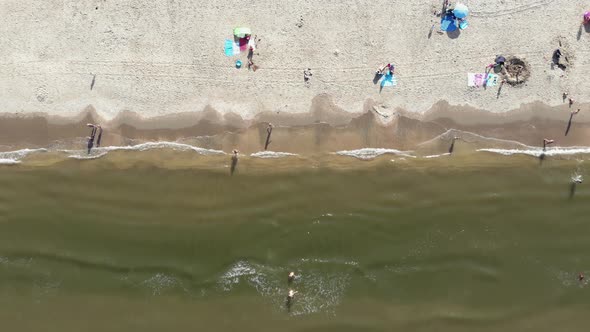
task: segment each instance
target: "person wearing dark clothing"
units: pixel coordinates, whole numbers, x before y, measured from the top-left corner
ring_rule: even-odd
[[[97,129],[97,126],[96,126],[92,124],[87,124],[87,126],[92,128],[91,132],[91,136],[87,138],[87,144],[88,154],[90,154],[92,147],[93,149],[95,137]]]

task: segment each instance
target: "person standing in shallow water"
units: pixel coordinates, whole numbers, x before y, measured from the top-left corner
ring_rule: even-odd
[[[97,125],[98,129],[98,136],[96,142],[96,146],[99,147],[100,147],[102,136],[103,130],[101,126],[99,125]]]
[[[235,148],[232,152],[233,154],[231,158],[231,164],[230,171],[230,175],[233,175],[237,166],[238,160],[238,152],[240,152],[236,149]]]
[[[287,308],[290,309],[291,307],[295,296],[298,292],[291,289],[290,289],[287,296],[286,303]]]
[[[92,147],[93,149],[95,137],[97,129],[97,126],[89,123],[87,126],[92,128],[90,137],[87,138],[87,150],[88,154],[90,154]]]

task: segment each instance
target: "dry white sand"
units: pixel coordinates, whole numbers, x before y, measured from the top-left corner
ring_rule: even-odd
[[[208,104],[223,113],[235,112],[248,119],[261,111],[307,112],[314,96],[324,93],[331,95],[337,105],[350,112],[361,112],[364,101],[370,98],[391,108],[399,107],[414,112],[424,112],[439,100],[446,100],[453,105],[468,105],[495,112],[507,111],[536,100],[553,105],[562,103],[561,94],[566,91],[579,102],[588,101],[590,34],[580,26],[583,12],[590,9],[590,3],[578,0],[464,0],[471,10],[470,27],[455,38],[438,34],[439,19],[432,14],[441,8],[442,1],[421,0],[256,0],[239,2],[230,0],[0,0],[0,112],[21,113],[45,112],[58,115],[74,115],[90,104],[106,119],[124,110],[134,111],[145,117],[189,111],[199,111]],[[525,87],[505,86],[497,99],[497,88],[467,88],[467,72],[482,72],[497,54],[520,56],[530,62],[532,75]],[[261,68],[256,72],[234,69],[235,58],[226,57],[223,52],[224,39],[232,37],[232,27],[247,26],[261,39],[255,61]],[[382,91],[372,81],[377,66],[388,62],[395,63],[399,85]],[[558,40],[562,41],[572,65],[565,71],[550,68],[551,54],[558,46]],[[303,69],[312,68],[313,75],[309,88],[303,83]],[[89,90],[95,73],[95,88]],[[246,54],[236,57],[245,61]]]

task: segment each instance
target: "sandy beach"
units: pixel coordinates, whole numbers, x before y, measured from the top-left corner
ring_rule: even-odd
[[[26,2],[3,0],[4,19],[0,41],[5,46],[0,51],[0,110],[4,116],[2,140],[9,143],[38,135],[42,139],[27,139],[36,145],[86,133],[84,128],[76,129],[78,124],[87,120],[101,121],[112,132],[128,137],[169,138],[217,134],[250,127],[260,122],[272,122],[280,126],[305,126],[320,122],[335,126],[350,126],[352,119],[377,109],[375,122],[388,126],[399,126],[399,114],[418,120],[451,119],[457,123],[502,127],[506,122],[557,121],[555,132],[560,132],[570,113],[561,95],[567,91],[583,111],[576,118],[577,122],[588,122],[590,117],[585,111],[590,82],[586,78],[590,34],[582,24],[582,14],[588,9],[583,1],[547,0],[516,0],[464,1],[470,8],[469,27],[457,33],[439,33],[442,1],[328,1],[319,3],[257,0],[239,5],[232,1],[192,1],[156,0],[149,3],[132,0],[114,2],[100,1]],[[520,86],[467,87],[467,74],[483,72],[498,54],[525,60],[532,75]],[[232,29],[239,26],[249,26],[258,41],[254,58],[259,70],[235,69],[234,62],[238,59],[246,62],[246,54],[229,57],[223,53],[224,40],[232,37]],[[398,86],[381,89],[373,81],[375,69],[389,62],[395,64]],[[500,132],[498,138],[515,138],[536,143],[546,132],[531,129],[518,137],[508,137]],[[552,54],[558,47],[566,54],[568,67],[563,70],[552,65]],[[415,140],[430,139],[456,126],[447,123],[438,131]],[[303,71],[309,67],[313,74],[308,85],[303,82]],[[583,135],[564,144],[579,144],[587,137]],[[388,146],[394,143],[384,140],[368,144]],[[163,134],[160,129],[174,129],[176,134]],[[505,114],[517,114],[508,121]],[[71,131],[61,129],[75,124]],[[496,116],[482,112],[504,114]]]

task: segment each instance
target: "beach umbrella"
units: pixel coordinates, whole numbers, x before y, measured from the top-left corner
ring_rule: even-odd
[[[584,21],[587,22],[589,22],[590,20],[590,11],[586,11],[588,12],[585,12],[583,18],[584,16]]]
[[[459,19],[467,17],[469,12],[468,8],[466,5],[459,3],[455,6],[455,7],[453,11],[454,16]]]
[[[233,32],[234,32],[234,36],[238,37],[239,38],[243,38],[247,36],[247,35],[251,35],[251,31],[250,28],[242,27],[238,27],[240,28],[235,28]]]

